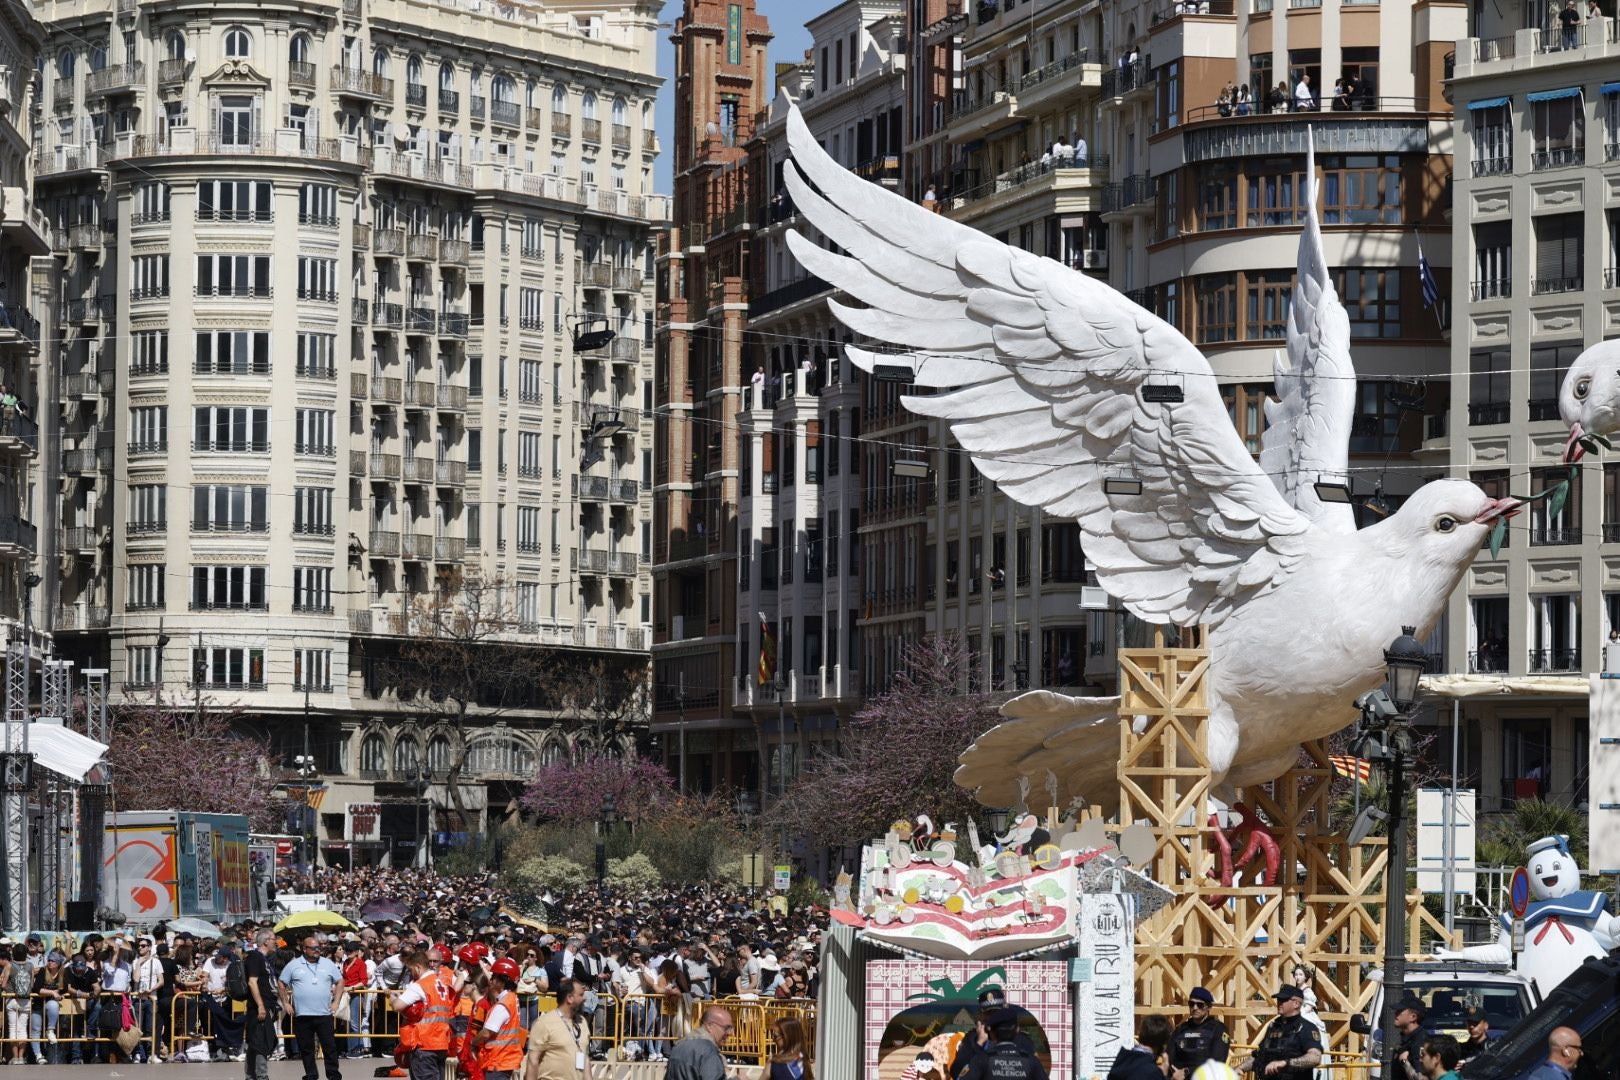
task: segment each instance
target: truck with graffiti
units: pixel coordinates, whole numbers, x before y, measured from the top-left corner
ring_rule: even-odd
[[[248,819],[243,815],[169,811],[126,811],[108,815],[106,830],[106,857],[102,870],[102,893],[109,905],[125,913],[132,925],[143,926],[178,917],[195,917],[210,921],[247,919],[255,909],[250,868]]]

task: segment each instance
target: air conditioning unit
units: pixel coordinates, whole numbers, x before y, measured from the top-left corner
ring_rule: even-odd
[[[1081,590],[1081,609],[1089,611],[1107,611],[1113,609],[1113,602],[1104,588],[1096,586],[1083,586]]]
[[[1106,270],[1108,266],[1108,253],[1106,249],[1085,249],[1082,253],[1082,265],[1085,270]]]

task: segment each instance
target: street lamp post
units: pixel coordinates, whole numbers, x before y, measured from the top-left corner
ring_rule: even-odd
[[[419,760],[416,765],[415,774],[415,784],[418,796],[418,830],[417,834],[418,848],[416,856],[420,866],[425,869],[428,865],[430,817],[428,806],[429,775],[424,764]]]
[[[1410,728],[1420,679],[1427,666],[1427,653],[1414,636],[1415,628],[1408,625],[1385,652],[1388,690],[1376,690],[1357,700],[1363,714],[1356,742],[1356,756],[1384,764],[1388,771],[1388,844],[1385,878],[1384,1005],[1381,1018],[1383,1041],[1381,1058],[1384,1078],[1395,1077],[1396,1056],[1401,1048],[1395,1038],[1395,1014],[1405,994],[1407,834],[1406,795],[1406,770],[1412,745]]]
[[[615,801],[611,792],[605,795],[600,808],[596,844],[596,879],[599,887],[603,884],[606,872],[606,842],[608,835],[617,823],[617,810]]]
[[[318,768],[313,757],[308,751],[308,730],[306,725],[304,746],[305,752],[293,757],[295,770],[303,786],[305,802],[301,816],[303,828],[307,864],[313,869],[318,861],[317,833],[314,808],[310,801],[310,788],[318,772]]]

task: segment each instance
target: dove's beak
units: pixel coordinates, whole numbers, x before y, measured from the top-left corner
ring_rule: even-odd
[[[1571,427],[1563,456],[1563,464],[1572,464],[1578,462],[1585,453],[1585,447],[1580,443],[1586,434],[1580,422],[1574,422]]]
[[[1477,524],[1490,524],[1499,518],[1510,519],[1522,509],[1522,502],[1516,498],[1506,497],[1491,501],[1473,521]]]

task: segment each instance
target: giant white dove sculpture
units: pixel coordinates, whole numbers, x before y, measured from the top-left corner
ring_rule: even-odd
[[[909,411],[943,419],[978,469],[1012,499],[1078,523],[1100,583],[1126,609],[1152,624],[1206,625],[1211,654],[1209,748],[1217,793],[1273,779],[1295,764],[1301,742],[1334,733],[1354,719],[1353,699],[1384,678],[1383,650],[1405,625],[1430,628],[1494,523],[1520,505],[1457,479],[1420,487],[1392,516],[1357,532],[1349,506],[1319,503],[1312,485],[1320,478],[1344,482],[1355,396],[1347,317],[1333,290],[1314,213],[1314,180],[1287,336],[1287,361],[1277,360],[1276,390],[1259,462],[1247,452],[1230,421],[1209,363],[1178,331],[1097,280],[936,215],[842,169],[822,151],[795,109],[786,121],[793,160],[785,179],[797,207],[828,245],[791,231],[787,241],[802,265],[865,306],[829,305],[846,327],[899,351],[846,350],[858,367],[903,363],[923,392],[903,399]],[[956,779],[990,806],[1018,804],[1022,786],[1048,787],[1060,807],[1076,796],[1109,808],[1117,802],[1117,698],[1080,698],[1036,690],[1006,704],[1002,722],[963,753]],[[1159,401],[1153,385],[1182,387],[1182,401]]]
[[[1606,444],[1620,435],[1620,340],[1610,340],[1595,345],[1582,352],[1571,365],[1561,385],[1559,403],[1561,418],[1571,427],[1564,457],[1566,462],[1577,462],[1595,439]]]

